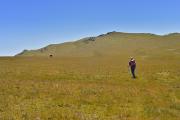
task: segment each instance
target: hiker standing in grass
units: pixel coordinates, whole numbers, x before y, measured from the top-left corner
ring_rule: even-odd
[[[136,64],[135,60],[132,56],[129,62],[129,66],[131,69],[132,77],[135,78],[136,78],[135,74]]]

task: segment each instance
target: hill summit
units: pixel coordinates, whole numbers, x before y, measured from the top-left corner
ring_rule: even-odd
[[[108,56],[125,55],[132,56],[136,55],[143,56],[149,55],[170,54],[179,54],[180,56],[180,48],[179,50],[180,42],[180,33],[173,33],[161,36],[162,35],[158,35],[147,33],[128,33],[118,32],[112,31],[114,32],[110,32],[94,37],[89,37],[78,40],[74,42],[69,42],[58,44],[53,44],[46,46],[46,47],[35,50],[25,50],[22,52],[16,55],[17,56],[47,56],[51,55],[59,57],[83,57],[102,56]]]

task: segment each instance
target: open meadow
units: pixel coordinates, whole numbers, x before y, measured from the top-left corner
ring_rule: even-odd
[[[0,120],[180,120],[180,0],[0,0]]]
[[[180,120],[180,56],[176,55],[143,57],[139,56],[135,58],[137,62],[137,79],[132,79],[128,69],[128,64],[129,56],[122,56],[96,57],[55,57],[51,58],[47,57],[0,57],[0,120]]]

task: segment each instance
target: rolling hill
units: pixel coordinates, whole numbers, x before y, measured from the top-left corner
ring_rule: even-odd
[[[174,33],[162,36],[148,33],[132,33],[112,32],[108,32],[110,33],[103,34],[96,37],[89,37],[78,40],[74,42],[68,42],[60,44],[53,44],[37,50],[25,50],[22,52],[16,55],[17,56],[47,56],[51,55],[61,57],[77,57],[108,56],[113,56],[122,55],[135,56],[133,55],[145,57],[152,55],[161,55],[166,54],[170,55],[172,54],[177,55],[175,54],[180,55],[180,33]]]

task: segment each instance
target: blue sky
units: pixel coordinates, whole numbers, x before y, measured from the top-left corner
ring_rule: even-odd
[[[70,41],[89,36],[95,36],[104,33],[112,31],[129,32],[146,32],[160,34],[165,34],[175,32],[180,32],[180,0],[0,0],[0,56],[14,55],[20,52],[24,49],[35,49],[46,46],[46,45],[56,43],[61,43],[66,41]]]

